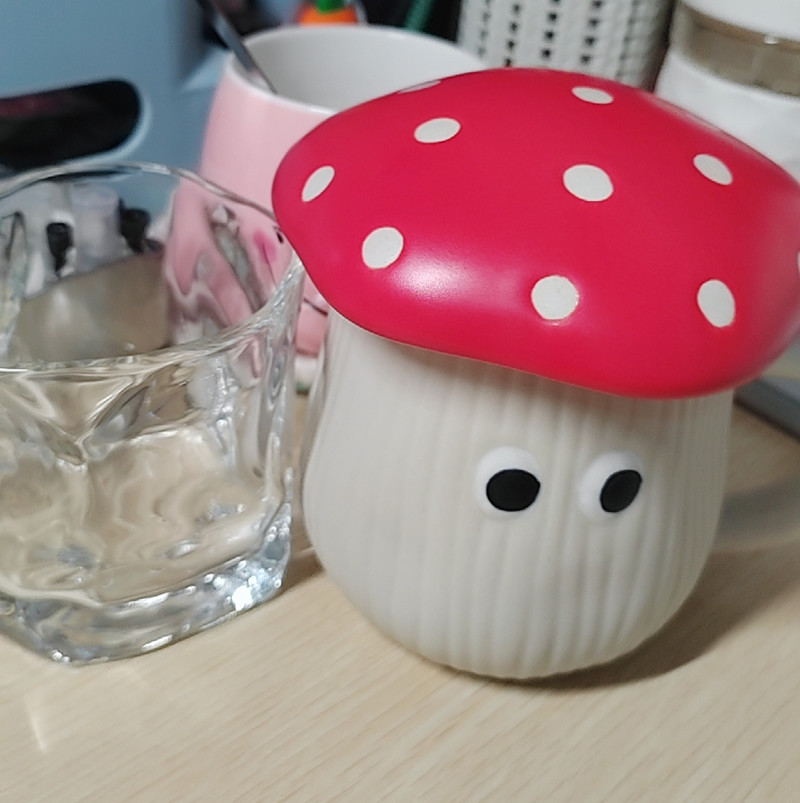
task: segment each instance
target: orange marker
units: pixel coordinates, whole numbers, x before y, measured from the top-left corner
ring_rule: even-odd
[[[355,5],[344,0],[315,0],[315,2],[307,4],[301,10],[297,22],[302,25],[309,25],[339,23],[356,23],[360,21]]]

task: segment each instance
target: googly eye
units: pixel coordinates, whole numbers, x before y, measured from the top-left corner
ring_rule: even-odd
[[[637,498],[643,482],[643,468],[637,456],[628,452],[609,452],[600,456],[593,461],[585,472],[579,484],[578,495],[579,507],[584,514],[595,521],[605,521],[629,508]]]
[[[539,469],[533,456],[525,450],[514,447],[505,446],[496,448],[485,454],[478,463],[475,476],[475,492],[478,503],[485,512],[495,515],[508,515],[522,512],[535,503],[540,491]]]

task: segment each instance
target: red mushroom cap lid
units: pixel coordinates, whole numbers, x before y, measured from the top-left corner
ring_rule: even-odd
[[[623,395],[666,398],[699,395],[735,386],[755,376],[786,347],[800,324],[800,186],[784,170],[742,143],[646,92],[596,77],[550,70],[506,68],[455,76],[385,96],[330,117],[292,148],[277,172],[273,193],[275,215],[323,296],[342,316],[378,335],[410,345],[498,364],[591,389]]]

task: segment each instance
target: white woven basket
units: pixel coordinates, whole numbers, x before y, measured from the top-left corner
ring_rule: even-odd
[[[666,33],[672,0],[462,0],[457,38],[460,45],[482,57],[489,66],[542,66],[594,74],[638,86],[650,86],[665,46]]]

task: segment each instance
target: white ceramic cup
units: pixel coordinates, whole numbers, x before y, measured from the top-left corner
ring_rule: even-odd
[[[257,34],[247,39],[247,47],[278,93],[252,82],[232,56],[227,61],[210,108],[198,172],[225,187],[269,208],[273,176],[286,151],[314,126],[333,113],[386,93],[445,76],[477,70],[485,66],[477,57],[442,39],[389,27],[360,25],[286,26]],[[298,349],[305,354],[316,354],[325,329],[324,303],[309,284],[299,326]]]

